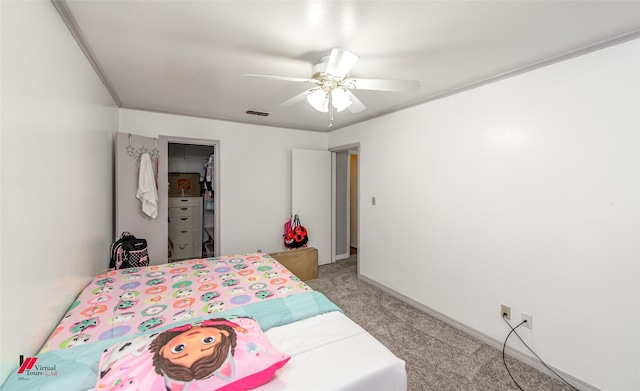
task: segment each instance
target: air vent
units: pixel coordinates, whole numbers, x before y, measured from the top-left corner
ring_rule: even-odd
[[[269,115],[271,113],[258,111],[252,110],[247,110],[246,113],[250,115],[262,116],[265,117]]]

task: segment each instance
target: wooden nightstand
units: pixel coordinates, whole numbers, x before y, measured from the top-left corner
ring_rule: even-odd
[[[268,254],[282,264],[286,268],[302,280],[305,281],[317,278],[318,274],[318,249],[311,247],[297,249]]]

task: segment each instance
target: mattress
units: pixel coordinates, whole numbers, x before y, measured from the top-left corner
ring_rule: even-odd
[[[37,356],[31,357],[7,379],[2,389],[59,390],[112,389],[223,390],[255,388],[261,390],[368,390],[373,389],[406,390],[405,364],[359,326],[345,316],[338,307],[319,292],[314,291],[268,254],[255,253],[184,261],[161,265],[112,271],[97,276],[76,298]],[[213,345],[201,350],[188,350],[194,357],[215,345],[222,350],[215,368],[182,378],[163,366],[161,357],[174,355],[180,363],[185,360],[185,346],[193,347],[192,343],[176,345],[173,341],[200,335],[204,332],[215,336],[198,340],[202,347],[205,341]],[[218,346],[228,339],[234,343],[224,347]],[[192,359],[187,366],[195,365]]]
[[[291,355],[292,359],[270,382],[260,387],[260,391],[301,390],[334,390],[367,391],[375,390],[400,391],[407,389],[405,363],[394,355],[383,345],[371,335],[341,312],[329,312],[286,325],[272,328],[265,333],[274,346]]]

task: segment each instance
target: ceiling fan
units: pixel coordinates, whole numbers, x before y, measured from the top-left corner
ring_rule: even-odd
[[[408,92],[417,91],[420,87],[419,81],[351,78],[349,72],[358,60],[359,55],[344,49],[334,48],[329,55],[323,56],[318,64],[313,66],[311,78],[304,78],[251,74],[242,75],[248,77],[257,77],[275,80],[299,82],[314,84],[315,86],[284,102],[280,105],[285,106],[296,104],[306,98],[309,104],[320,112],[329,112],[329,128],[333,123],[333,110],[340,112],[346,109],[354,113],[362,111],[367,108],[350,90],[356,89],[385,91]]]

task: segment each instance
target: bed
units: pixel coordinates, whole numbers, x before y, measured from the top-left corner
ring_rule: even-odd
[[[343,314],[341,310],[321,293],[315,291],[267,254],[254,253],[192,260],[152,266],[111,271],[98,275],[79,295],[35,357],[28,357],[3,385],[3,389],[56,390],[165,390],[178,391],[259,389],[267,390],[407,390],[405,364],[378,341]]]

